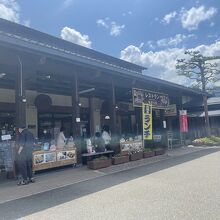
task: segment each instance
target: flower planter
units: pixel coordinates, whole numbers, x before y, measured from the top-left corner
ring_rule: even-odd
[[[88,161],[87,166],[88,168],[96,170],[97,169],[99,169],[111,166],[111,159],[108,159],[104,160],[96,160]]]
[[[139,160],[143,158],[143,152],[140,152],[132,154],[130,156],[130,161],[132,161]]]
[[[126,156],[114,157],[112,159],[112,164],[116,165],[119,164],[125,163],[129,162],[129,157],[127,154]]]
[[[155,150],[155,156],[161,155],[165,154],[165,149],[161,149],[159,150]]]
[[[153,151],[148,151],[147,153],[147,151],[143,153],[143,157],[146,158],[152,157],[155,156],[155,152]]]

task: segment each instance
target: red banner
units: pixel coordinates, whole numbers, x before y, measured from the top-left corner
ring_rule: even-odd
[[[187,111],[185,110],[180,110],[180,131],[183,132],[188,132],[188,120]]]

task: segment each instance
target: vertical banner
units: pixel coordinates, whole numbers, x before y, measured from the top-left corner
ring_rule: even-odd
[[[188,120],[187,111],[185,110],[180,110],[180,131],[184,133],[188,132]]]
[[[142,103],[142,111],[143,127],[143,140],[152,140],[152,105]]]

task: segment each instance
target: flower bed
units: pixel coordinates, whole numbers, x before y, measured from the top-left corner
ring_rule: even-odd
[[[148,148],[146,148],[143,153],[143,157],[146,158],[152,157],[155,156],[155,152],[152,150]]]
[[[143,158],[143,152],[141,151],[142,152],[137,152],[130,154],[130,161],[132,161],[139,160]]]
[[[117,155],[113,157],[112,160],[112,164],[114,164],[115,165],[124,163],[129,162],[129,155]]]
[[[96,170],[97,169],[99,169],[111,166],[111,159],[110,159],[106,157],[101,157],[96,159],[95,159],[91,161],[88,161],[87,166],[88,168]]]
[[[207,137],[196,139],[192,142],[194,144],[192,145],[199,146],[204,146],[204,145],[208,146],[212,146],[220,144],[220,137],[210,136],[212,137]]]
[[[165,149],[159,148],[157,149],[155,149],[154,153],[155,151],[155,156],[161,155],[165,154]]]

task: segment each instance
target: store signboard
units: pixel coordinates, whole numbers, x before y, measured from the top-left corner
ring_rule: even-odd
[[[143,103],[142,106],[142,112],[143,128],[143,140],[152,140],[152,105],[146,104]]]
[[[156,134],[158,135],[153,135],[153,138],[154,142],[161,142],[162,138],[162,135]]]
[[[169,98],[167,94],[160,93],[151,91],[134,88],[132,89],[133,95],[133,106],[138,107],[142,107],[142,103],[143,103],[147,104],[152,105],[153,108],[160,109],[166,109],[169,105]]]
[[[176,116],[177,114],[177,109],[176,104],[171,104],[173,105],[169,105],[167,109],[165,109],[165,116]]]
[[[42,164],[56,161],[56,152],[44,152],[46,153],[37,154],[33,155],[33,161],[34,165]]]
[[[74,150],[66,150],[62,151],[59,151],[57,154],[57,161],[65,160],[74,159],[75,161],[76,157],[76,151]]]
[[[2,135],[1,137],[2,141],[12,140],[11,139],[11,135],[9,134],[7,135]]]
[[[188,132],[188,120],[187,111],[185,110],[180,110],[180,131],[184,133]]]

